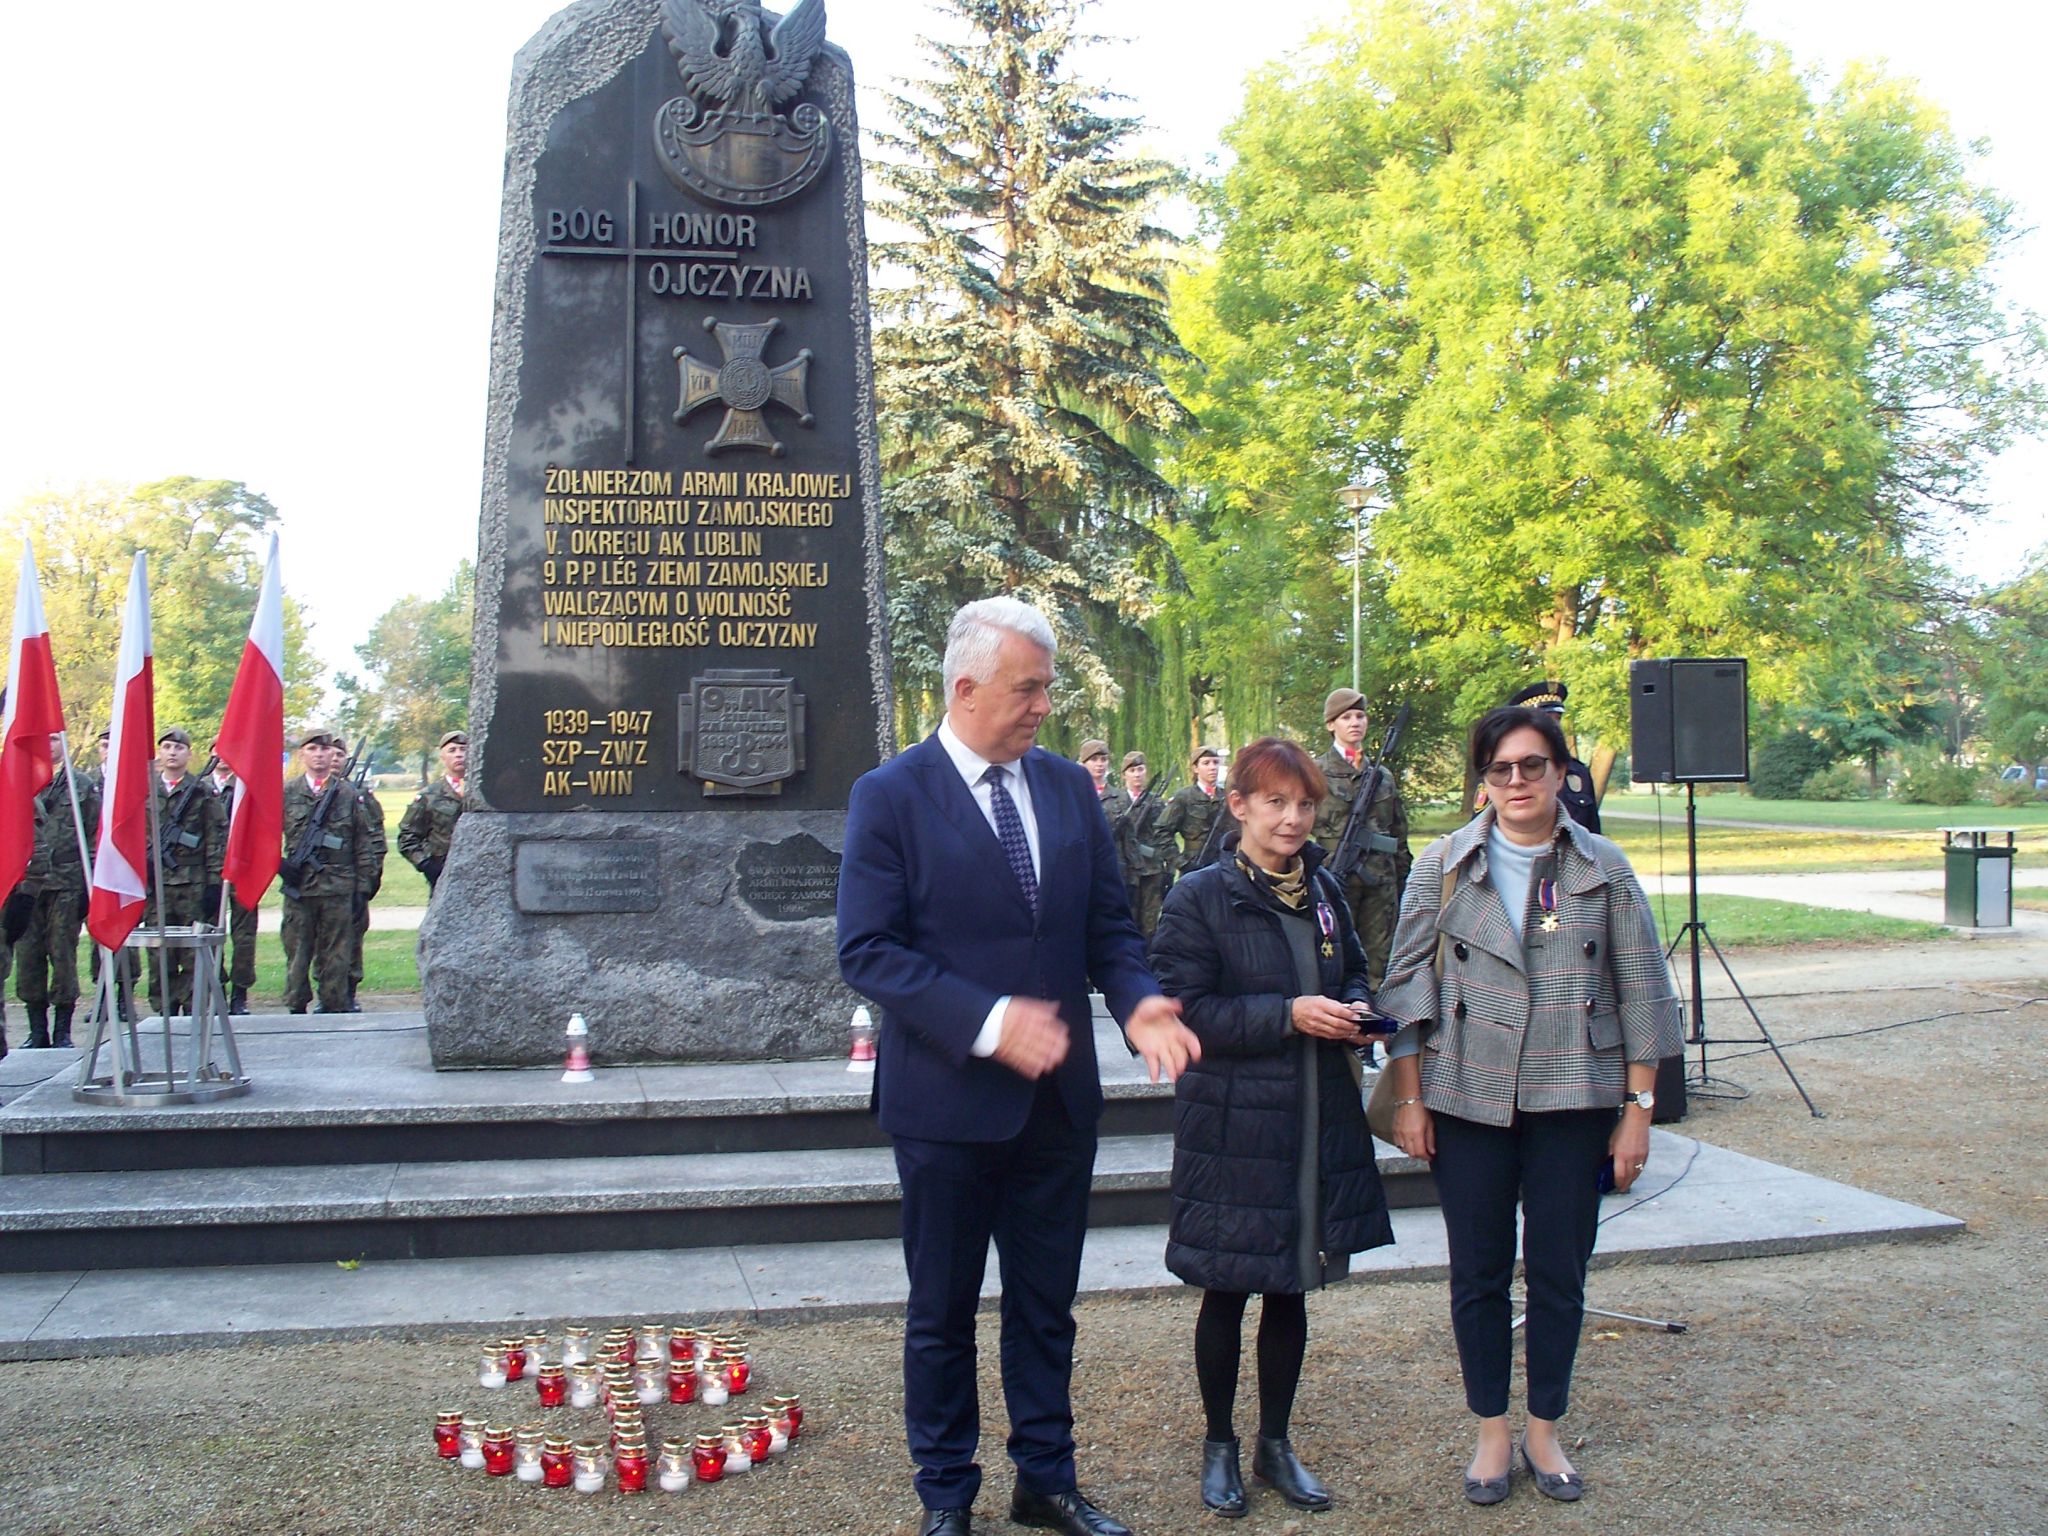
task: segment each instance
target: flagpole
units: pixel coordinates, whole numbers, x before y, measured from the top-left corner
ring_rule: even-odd
[[[159,811],[159,772],[153,758],[149,765],[148,799],[150,832],[150,846],[145,859],[145,868],[154,872],[154,881],[145,880],[154,889],[157,937],[156,973],[162,1004],[160,1019],[164,1049],[166,1088],[171,1085],[175,1077],[170,1022],[173,1007],[172,986],[168,956],[163,887],[163,866]]]

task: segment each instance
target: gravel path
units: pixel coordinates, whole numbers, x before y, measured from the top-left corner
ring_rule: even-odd
[[[1779,999],[1767,1013],[1780,1042],[1959,1010],[1974,1015],[1797,1047],[1792,1059],[1829,1118],[1809,1119],[1774,1060],[1716,1050],[1714,1070],[1754,1089],[1747,1102],[1701,1105],[1680,1129],[1716,1143],[1966,1217],[1971,1232],[1950,1242],[1699,1265],[1596,1270],[1594,1304],[1691,1321],[1684,1337],[1589,1321],[1569,1428],[1591,1491],[1580,1506],[1549,1505],[1522,1479],[1505,1507],[1472,1511],[1456,1492],[1469,1441],[1441,1287],[1418,1284],[1347,1285],[1311,1300],[1311,1354],[1295,1422],[1296,1444],[1340,1501],[1330,1514],[1304,1517],[1257,1490],[1245,1532],[1922,1532],[2038,1532],[2048,1528],[2048,1394],[2042,1288],[2048,1257],[2048,1145],[2038,1127],[2048,1081],[2048,1004],[2021,1002],[2043,984]],[[916,1529],[900,1435],[899,1328],[887,1318],[757,1330],[758,1389],[801,1392],[811,1420],[794,1456],[735,1484],[633,1498],[549,1493],[448,1468],[430,1454],[428,1428],[436,1407],[478,1404],[471,1340],[442,1338],[0,1366],[0,1437],[9,1446],[0,1531],[43,1533],[486,1533],[715,1532],[722,1536]],[[1141,1534],[1210,1529],[1192,1486],[1201,1430],[1189,1356],[1194,1296],[1083,1303],[1077,1400],[1083,1486]],[[992,1317],[983,1326],[988,1472],[977,1529],[1008,1532]],[[711,1423],[718,1409],[650,1410],[652,1438]],[[1253,1422],[1249,1370],[1239,1427]]]

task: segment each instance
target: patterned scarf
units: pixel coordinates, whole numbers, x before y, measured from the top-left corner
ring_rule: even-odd
[[[1286,872],[1275,874],[1260,867],[1239,851],[1234,854],[1237,866],[1251,881],[1255,889],[1276,899],[1291,910],[1299,911],[1305,908],[1308,898],[1306,863],[1297,855]]]

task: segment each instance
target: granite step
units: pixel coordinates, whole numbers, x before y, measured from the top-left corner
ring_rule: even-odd
[[[559,1070],[435,1071],[428,1056],[424,1020],[417,1013],[331,1017],[252,1016],[237,1021],[237,1038],[255,1090],[240,1098],[186,1107],[109,1107],[74,1102],[72,1053],[35,1053],[44,1060],[18,1068],[0,1112],[0,1176],[191,1168],[267,1169],[297,1166],[661,1156],[887,1147],[869,1109],[872,1076],[847,1072],[844,1061],[763,1061],[657,1066],[599,1065],[592,1084],[563,1084]],[[1096,1040],[1106,1102],[1102,1135],[1168,1134],[1172,1124],[1172,1089],[1148,1081],[1105,1019]]]
[[[529,1159],[229,1169],[70,1173],[0,1179],[0,1272],[414,1259],[892,1238],[898,1234],[899,1188],[890,1149],[855,1147],[790,1151],[582,1158],[570,1165]],[[1167,1215],[1172,1146],[1169,1135],[1103,1137],[1096,1163],[1090,1223],[1104,1227],[1161,1222]],[[1434,1203],[1426,1166],[1383,1147],[1390,1196],[1403,1206]]]

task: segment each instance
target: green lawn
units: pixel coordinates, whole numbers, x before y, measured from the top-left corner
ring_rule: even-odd
[[[1773,900],[1726,895],[1701,895],[1701,917],[1716,943],[1725,949],[1739,947],[1844,946],[1923,941],[1954,936],[1942,925]],[[1686,919],[1689,906],[1682,896],[1674,895],[1664,900],[1651,897],[1661,936],[1668,945]]]
[[[417,994],[420,989],[416,960],[417,932],[410,930],[377,930],[373,911],[371,931],[366,935],[364,951],[365,975],[359,991],[364,994]],[[252,1006],[261,1011],[281,1008],[287,962],[279,935],[273,933],[257,935],[257,981],[251,993]],[[89,940],[81,945],[79,968],[81,987],[90,993]]]
[[[1942,836],[1932,830],[1804,830],[1705,825],[1698,829],[1699,865],[1702,874],[1756,874],[1941,868]],[[1639,872],[1684,875],[1687,856],[1684,805],[1666,800],[1664,822],[1615,817],[1605,820],[1606,833],[1622,847]],[[1417,849],[1458,822],[1453,812],[1435,808],[1420,812],[1412,819],[1411,846]],[[2048,861],[2048,825],[2021,830],[2017,855],[2023,866]],[[1654,813],[1655,802],[1644,800],[1643,808]],[[1928,811],[1927,807],[1901,807],[1910,811]]]
[[[1736,792],[1699,796],[1698,809],[1701,819],[1778,823],[1802,826],[1878,830],[1932,830],[1945,826],[1979,826],[2025,828],[2048,833],[2048,803],[2009,809],[1978,803],[1949,807],[1915,805],[1894,801],[1854,801],[1836,802],[1760,799]],[[1633,814],[1654,815],[1661,797],[1667,823],[1675,820],[1682,830],[1685,817],[1685,797],[1682,788],[1666,787],[1657,796],[1628,793],[1614,795],[1602,807]]]

